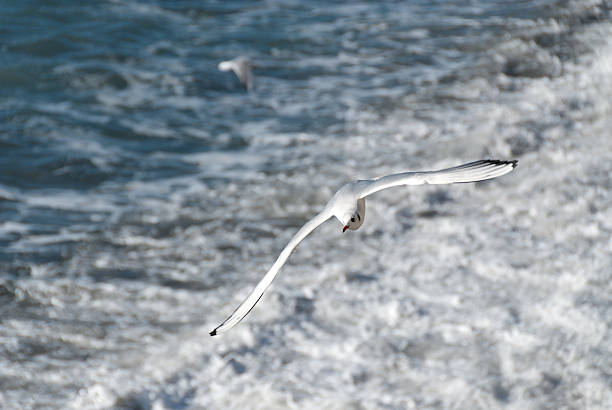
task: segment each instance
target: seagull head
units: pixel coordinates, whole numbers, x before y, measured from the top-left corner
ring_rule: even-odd
[[[343,232],[346,232],[346,230],[357,230],[363,224],[365,217],[365,199],[362,198],[358,200],[356,208],[350,212],[345,214],[341,220],[343,224]]]
[[[347,229],[352,230],[357,230],[361,224],[361,216],[356,213],[345,217],[344,228],[343,226],[343,231],[344,233]]]
[[[232,61],[223,61],[218,64],[218,69],[221,71],[229,71],[234,69],[235,63]]]

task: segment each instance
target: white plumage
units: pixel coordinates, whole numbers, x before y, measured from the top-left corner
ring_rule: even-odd
[[[251,90],[253,86],[253,76],[252,71],[253,65],[249,58],[245,57],[239,57],[232,60],[223,61],[218,64],[218,69],[221,71],[233,71],[239,79],[240,83],[244,86],[247,91]]]
[[[334,216],[343,224],[343,232],[348,229],[356,230],[363,224],[365,217],[365,197],[383,189],[401,185],[445,184],[475,182],[495,178],[511,172],[517,165],[518,161],[481,160],[462,165],[437,171],[408,172],[390,175],[368,180],[356,180],[345,185],[336,192],[322,211],[306,223],[292,238],[282,251],[275,262],[247,298],[243,301],[229,318],[209,333],[212,336],[228,330],[238,323],[249,313],[259,300],[278,272],[286,262],[291,253],[305,237],[325,221]]]

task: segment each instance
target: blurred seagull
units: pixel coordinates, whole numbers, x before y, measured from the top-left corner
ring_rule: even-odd
[[[259,300],[278,272],[285,263],[292,252],[305,237],[325,221],[334,216],[340,221],[343,227],[343,233],[347,230],[356,230],[363,224],[365,217],[365,197],[381,190],[392,187],[404,185],[467,183],[491,179],[510,173],[517,165],[518,161],[480,160],[458,166],[437,171],[404,172],[368,180],[358,180],[347,183],[337,191],[322,211],[305,224],[292,238],[281,252],[276,261],[250,294],[226,320],[210,332],[211,336],[227,331],[241,321],[252,309]]]
[[[232,60],[223,61],[218,64],[218,69],[221,71],[233,71],[236,75],[241,83],[247,91],[251,90],[253,86],[253,80],[252,69],[254,66],[248,57],[239,57]]]

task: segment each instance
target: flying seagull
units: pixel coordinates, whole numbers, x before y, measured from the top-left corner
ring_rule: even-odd
[[[248,57],[239,57],[232,60],[223,61],[218,64],[218,69],[221,71],[233,71],[236,75],[241,83],[247,91],[251,90],[253,86],[253,80],[252,69],[254,66]]]
[[[347,183],[337,191],[322,211],[301,227],[281,252],[276,261],[245,300],[238,307],[230,317],[210,332],[211,336],[227,331],[241,321],[254,307],[292,252],[303,239],[325,221],[334,216],[340,221],[343,227],[343,233],[347,230],[356,230],[363,224],[365,217],[365,197],[378,191],[388,188],[401,185],[444,184],[475,182],[495,178],[511,172],[518,164],[517,160],[510,161],[494,160],[480,160],[458,166],[437,171],[407,172],[389,175],[369,180],[358,180]]]

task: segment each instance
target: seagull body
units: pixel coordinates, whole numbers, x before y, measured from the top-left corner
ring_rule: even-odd
[[[239,57],[232,60],[223,61],[218,64],[218,69],[221,71],[233,71],[239,79],[240,83],[244,86],[247,91],[251,90],[253,86],[253,78],[252,71],[253,65],[249,58],[245,57]]]
[[[350,182],[339,189],[329,201],[323,210],[300,228],[281,252],[276,261],[245,300],[238,307],[230,317],[209,333],[211,336],[227,331],[237,324],[250,312],[286,261],[291,253],[304,238],[325,221],[332,217],[336,217],[343,226],[343,233],[347,230],[357,230],[363,223],[365,219],[365,197],[383,189],[401,185],[444,184],[475,182],[495,178],[511,172],[517,165],[518,161],[482,160],[462,165],[437,171],[407,172],[385,176],[368,180],[358,180]]]

